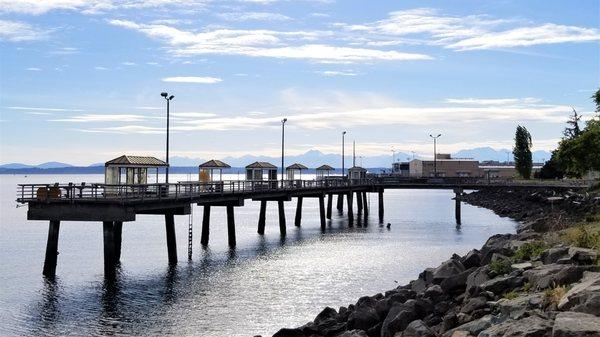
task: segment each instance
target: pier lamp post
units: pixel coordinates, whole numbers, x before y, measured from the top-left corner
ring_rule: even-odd
[[[437,178],[437,161],[436,146],[437,138],[438,138],[442,135],[440,134],[436,135],[438,136],[434,136],[430,134],[430,137],[433,138],[434,142],[434,177]]]
[[[282,126],[282,140],[281,147],[282,145],[281,160],[281,174],[282,186],[283,188],[284,175],[285,171],[284,162],[284,145],[285,123],[287,122],[287,118],[285,118],[281,120]]]
[[[344,169],[345,161],[345,136],[347,132],[348,131],[343,131],[342,134],[342,171],[342,178],[344,177],[344,173],[345,167]]]
[[[167,103],[167,118],[166,139],[166,163],[169,164],[169,118],[170,102],[174,97],[174,95],[170,95],[166,92],[162,92],[161,95],[166,101]],[[167,164],[166,169],[166,183],[169,183],[169,167]]]

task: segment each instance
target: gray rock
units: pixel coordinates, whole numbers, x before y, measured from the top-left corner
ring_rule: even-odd
[[[508,276],[503,276],[492,279],[481,284],[481,288],[487,291],[490,291],[497,295],[505,293],[523,285],[524,283],[524,278],[520,276],[516,276],[506,275]]]
[[[461,308],[460,312],[468,314],[471,313],[476,310],[481,309],[488,306],[486,297],[475,297],[470,299],[469,299],[465,305]]]
[[[478,268],[474,267],[464,271],[457,274],[451,276],[443,280],[440,285],[444,292],[451,293],[457,291],[463,292],[465,290],[468,277],[473,272]]]
[[[463,257],[459,260],[467,270],[468,269],[474,267],[478,267],[481,265],[481,261],[482,255],[478,250],[474,249],[473,249]]]
[[[292,329],[285,328],[281,329],[272,336],[274,337],[305,337],[305,334],[299,329]]]
[[[327,307],[321,311],[316,317],[314,320],[314,323],[317,324],[326,319],[328,319],[336,316],[337,315],[337,311],[334,309],[330,307]]]
[[[600,318],[596,316],[584,313],[570,312],[561,312],[556,316],[552,333],[552,337],[596,337],[600,336]]]
[[[564,257],[568,256],[569,246],[559,245],[552,248],[546,250],[541,253],[540,257],[541,261],[545,264],[550,264],[555,263],[560,259]]]
[[[465,271],[464,266],[457,259],[451,259],[444,262],[438,267],[434,270],[432,275],[434,283],[439,284],[445,279],[447,278]]]
[[[510,247],[510,241],[514,235],[510,234],[498,234],[489,238],[483,246],[481,250],[483,257],[481,261],[482,264],[487,264],[490,260],[493,253],[498,253],[504,255],[511,255],[513,251]]]
[[[577,247],[570,247],[568,253],[571,260],[576,262],[580,264],[594,264],[598,258],[598,254],[595,250]]]
[[[530,316],[519,320],[509,320],[499,324],[489,327],[478,334],[478,337],[542,337],[549,336],[552,330],[553,321],[537,316]]]
[[[368,337],[367,333],[365,331],[361,330],[349,330],[351,331],[346,331],[340,335],[337,336],[339,337]]]
[[[444,294],[444,293],[441,286],[439,285],[433,285],[428,288],[425,291],[423,295],[424,297],[429,298],[436,298]]]
[[[485,282],[489,280],[489,277],[487,271],[488,271],[487,267],[480,267],[468,275],[466,282],[466,289],[467,293],[472,293],[474,288],[478,287]]]
[[[396,336],[405,337],[436,337],[436,334],[426,325],[425,325],[423,321],[419,320],[415,320],[411,322],[401,334],[396,333],[395,337]]]
[[[533,268],[533,264],[529,262],[525,262],[521,263],[512,264],[511,267],[511,268],[524,271],[529,269]]]
[[[581,282],[573,286],[565,295],[558,305],[559,310],[571,310],[600,316],[600,273],[585,272]]]
[[[499,312],[499,316],[503,319],[520,319],[525,317],[529,315],[529,311],[536,309],[540,309],[542,305],[544,296],[542,293],[529,294],[531,295],[521,296],[511,300],[507,299],[502,299],[497,302],[496,306]]]
[[[411,322],[417,318],[415,307],[415,300],[410,300],[405,303],[393,306],[384,320],[381,329],[381,337],[392,337],[396,332],[403,331],[408,325]]]
[[[528,270],[523,273],[524,277],[528,280],[535,289],[545,289],[557,285],[566,285],[580,280],[583,275],[583,269],[576,266],[568,265],[550,264],[541,266]]]
[[[443,335],[443,337],[452,337],[455,332],[460,331],[465,331],[474,336],[476,336],[482,331],[492,326],[493,322],[491,315],[487,315],[481,318],[459,326],[453,329],[446,331]]]
[[[356,329],[367,330],[372,327],[378,323],[380,319],[375,309],[371,307],[367,306],[359,306],[348,316],[347,326],[349,330]]]

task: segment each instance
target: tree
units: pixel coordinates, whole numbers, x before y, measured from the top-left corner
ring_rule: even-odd
[[[581,134],[581,130],[579,126],[579,122],[581,118],[581,117],[574,108],[572,108],[573,114],[567,122],[567,126],[563,132],[564,137],[568,139],[572,139],[577,137]]]
[[[599,116],[600,118],[600,89],[598,89],[591,98],[592,98],[596,106],[596,107],[595,111],[599,114],[598,118]]]
[[[529,179],[531,177],[532,165],[533,167],[531,148],[532,144],[531,135],[525,127],[519,125],[516,130],[515,139],[515,145],[513,149],[513,153],[515,162],[515,167],[518,173],[525,179]]]

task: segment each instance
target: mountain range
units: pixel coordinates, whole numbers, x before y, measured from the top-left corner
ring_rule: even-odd
[[[82,171],[90,171],[91,168],[103,167],[104,163],[96,163],[84,167],[58,162],[47,162],[37,165],[30,165],[18,163],[12,163],[0,165],[0,173],[13,173],[16,171],[43,171],[50,170],[54,172],[58,169],[69,168],[68,172],[77,171],[78,168],[86,168]],[[326,154],[316,150],[310,150],[300,155],[288,155],[285,159],[286,165],[298,162],[312,168],[325,164],[338,168],[341,166],[341,154]],[[478,147],[480,148],[467,149],[458,151],[452,154],[452,158],[471,158],[480,161],[496,161],[500,162],[513,161],[512,151],[505,149],[494,149],[490,147]],[[231,157],[219,158],[233,167],[243,167],[255,161],[265,161],[273,164],[279,166],[281,161],[281,157],[258,156],[247,155],[240,157]],[[380,168],[390,167],[392,162],[392,155],[379,155],[377,156],[367,156],[356,158],[356,164],[364,167],[371,168],[382,167]],[[186,157],[174,156],[170,158],[170,163],[172,167],[194,167],[201,163],[205,162],[207,158],[192,158]],[[532,156],[534,162],[543,162],[550,158],[551,154],[547,151],[533,151]],[[395,155],[395,161],[408,161],[412,159],[412,155],[404,153],[398,152]],[[352,166],[352,160],[351,155],[346,155],[345,163],[346,167]]]

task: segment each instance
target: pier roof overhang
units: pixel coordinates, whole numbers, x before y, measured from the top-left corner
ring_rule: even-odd
[[[287,167],[286,170],[305,170],[309,168],[307,166],[298,163],[296,163]]]
[[[277,167],[276,166],[272,164],[267,162],[262,162],[258,161],[256,162],[255,162],[246,166],[246,169],[275,169],[276,171]]]
[[[231,166],[230,165],[219,160],[218,160],[212,159],[214,160],[210,160],[204,163],[199,165],[199,168],[204,169],[220,169],[231,168]]]
[[[330,171],[334,170],[334,168],[328,165],[324,165],[317,167],[316,170],[319,171]]]
[[[166,167],[170,165],[157,158],[149,156],[138,156],[124,155],[117,158],[111,160],[105,163],[105,167],[113,166],[124,167]]]

